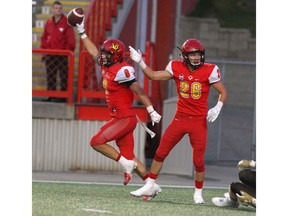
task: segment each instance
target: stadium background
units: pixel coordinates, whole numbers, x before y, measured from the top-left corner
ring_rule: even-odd
[[[187,38],[196,38],[200,40],[206,49],[206,61],[216,63],[220,68],[224,82],[229,93],[229,97],[219,118],[215,123],[209,125],[208,144],[205,159],[207,164],[233,164],[243,158],[256,159],[256,114],[255,110],[256,80],[256,47],[255,32],[248,28],[225,27],[221,19],[212,16],[207,18],[193,16],[203,1],[172,1],[154,0],[144,1],[124,1],[106,1],[104,2],[116,3],[117,13],[116,18],[112,15],[110,29],[106,30],[104,37],[118,36],[125,44],[140,48],[144,52],[146,41],[151,42],[154,46],[154,57],[152,61],[157,69],[163,69],[171,58],[179,58],[179,52],[176,47],[181,45]],[[38,96],[33,95],[32,113],[33,119],[33,138],[32,142],[33,154],[33,171],[73,170],[77,169],[90,170],[116,170],[120,168],[105,160],[101,155],[94,153],[88,146],[89,138],[103,122],[77,119],[77,106],[76,102],[78,77],[79,54],[82,49],[78,36],[77,47],[75,54],[73,89],[73,105],[40,102]],[[172,110],[167,112],[162,112],[163,118],[162,124],[156,130],[161,132],[167,126],[175,105],[175,93],[174,84],[169,81],[155,85],[149,84],[151,96],[160,104],[158,108]],[[33,5],[33,23],[32,44],[34,48],[39,48],[39,41],[43,26],[43,22],[51,15],[49,9],[52,1],[34,1],[38,4]],[[163,168],[163,172],[172,172],[181,174],[187,173],[187,169],[193,171],[189,166],[179,172],[179,166],[191,159],[191,151],[185,144],[177,146],[167,161],[167,166]],[[159,136],[155,140],[145,139],[146,134],[138,126],[135,138],[140,143],[136,151],[148,166],[159,141]],[[33,88],[43,89],[44,84],[39,81],[44,74],[35,69],[41,67],[36,54],[33,53],[32,72]],[[87,12],[93,3],[104,3],[103,1],[62,1],[66,15],[71,8],[82,6]],[[255,14],[255,1],[243,1],[233,1],[243,9],[247,8]],[[210,96],[209,107],[214,106],[216,99],[213,90]],[[75,137],[75,131],[82,135]],[[99,43],[99,36],[94,43]],[[230,15],[231,20],[236,14]],[[161,106],[162,100],[166,106]],[[158,9],[154,12],[156,4]],[[142,80],[141,75],[137,80]],[[172,161],[175,167],[174,172]],[[114,29],[119,29],[115,33]]]

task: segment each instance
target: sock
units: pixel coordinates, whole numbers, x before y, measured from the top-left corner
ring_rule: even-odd
[[[147,173],[143,178],[142,176],[142,180],[146,182],[147,178],[148,180],[149,174]]]
[[[145,182],[147,183],[145,184],[152,185],[150,186],[154,185],[155,181],[155,179],[153,179],[149,177],[150,178],[147,178]]]
[[[123,166],[125,166],[126,165],[128,161],[125,157],[121,156],[119,160],[117,161]]]
[[[196,181],[195,179],[195,188],[202,189],[203,187],[203,181]]]
[[[156,180],[158,177],[158,175],[151,172],[149,174],[149,178]]]
[[[121,156],[121,154],[118,154],[118,155],[115,161],[118,162],[120,160]]]
[[[194,194],[198,194],[202,196],[202,187],[201,189],[195,188],[195,190]]]

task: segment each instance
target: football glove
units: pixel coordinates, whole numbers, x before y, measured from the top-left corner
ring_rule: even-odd
[[[77,22],[76,26],[77,30],[80,35],[85,33],[85,28],[84,24],[85,20],[85,16],[84,16],[82,21],[81,24],[78,24]]]
[[[159,123],[161,119],[161,115],[158,114],[154,109],[152,105],[146,107],[147,111],[149,114],[151,118],[152,122],[152,126],[154,126],[155,123]]]
[[[256,208],[256,199],[249,194],[245,192],[240,190],[241,195],[240,196],[237,192],[236,194],[239,201],[240,202],[244,205],[246,205],[244,206],[250,205]]]
[[[207,116],[206,118],[208,122],[214,122],[218,116],[222,108],[223,104],[223,102],[219,101],[218,102],[215,107],[212,108],[208,111]]]
[[[161,115],[159,115],[155,110],[153,112],[149,113],[150,116],[152,121],[152,125],[153,127],[155,123],[159,123],[161,119]]]
[[[144,70],[146,67],[146,65],[144,61],[143,62],[142,54],[140,50],[136,51],[133,47],[129,46],[130,53],[130,57],[134,62],[138,63],[140,67]]]

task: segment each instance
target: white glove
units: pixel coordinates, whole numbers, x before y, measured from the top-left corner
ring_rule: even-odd
[[[133,47],[129,46],[130,53],[130,57],[134,62],[138,63],[140,67],[144,70],[146,67],[146,65],[144,61],[143,62],[142,54],[140,50],[136,51]]]
[[[218,102],[215,107],[214,107],[209,110],[206,118],[208,122],[214,122],[218,116],[222,108],[223,104],[223,102],[219,101]]]
[[[151,118],[152,122],[152,126],[154,126],[155,123],[159,123],[161,119],[161,115],[158,114],[154,109],[152,105],[148,106],[146,108]]]
[[[152,125],[153,127],[155,123],[159,123],[161,119],[161,115],[160,115],[154,110],[151,114],[150,112],[150,116],[152,121]]]
[[[81,24],[78,24],[77,22],[76,26],[78,33],[81,34],[85,33],[85,28],[84,24],[85,20],[85,16],[84,16],[82,21]]]

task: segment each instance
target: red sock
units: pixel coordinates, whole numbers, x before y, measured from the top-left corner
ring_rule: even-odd
[[[150,171],[149,176],[151,179],[157,179],[158,177],[158,175],[151,172]]]
[[[142,180],[145,181],[149,176],[148,172],[143,178],[142,176]]]
[[[118,156],[115,161],[118,162],[120,160],[121,156],[120,152],[118,155]]]
[[[201,181],[196,181],[195,179],[195,188],[199,189],[203,188],[203,183],[205,182]]]

